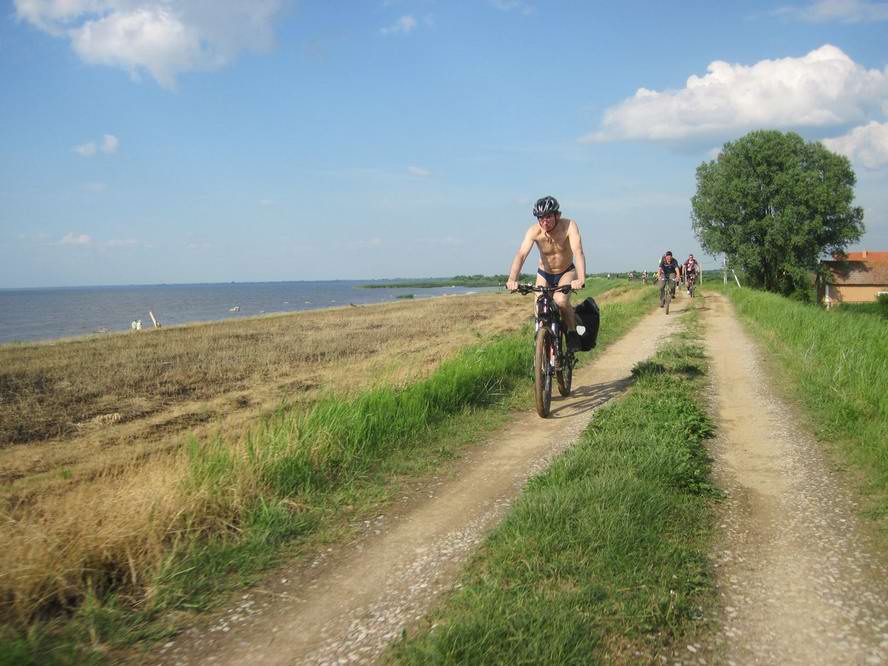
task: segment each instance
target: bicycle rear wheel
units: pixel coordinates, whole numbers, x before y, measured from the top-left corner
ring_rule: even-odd
[[[573,361],[574,363],[573,355],[568,352],[568,344],[566,335],[563,331],[561,334],[561,346],[562,352],[561,365],[560,369],[556,371],[556,376],[559,392],[561,396],[565,397],[569,395],[571,391]]]
[[[544,418],[549,415],[551,400],[552,376],[552,368],[550,360],[553,352],[553,341],[551,332],[545,328],[540,328],[536,333],[534,363],[535,389],[535,402],[538,415]]]

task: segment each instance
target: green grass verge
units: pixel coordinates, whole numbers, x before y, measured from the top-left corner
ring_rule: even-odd
[[[831,447],[843,460],[852,465],[861,481],[861,490],[867,499],[868,512],[877,522],[884,536],[888,539],[888,388],[888,322],[878,317],[858,314],[843,308],[829,312],[817,306],[802,304],[780,296],[755,290],[734,288],[726,290],[749,329],[766,343],[769,352],[776,360],[786,379],[790,395],[800,402],[814,426],[818,437],[835,445]]]
[[[879,317],[884,320],[888,320],[888,299],[881,302],[874,301],[870,303],[857,303],[841,304],[835,309],[837,313],[846,314],[857,314],[861,315]]]
[[[257,478],[262,492],[245,506],[223,508],[228,529],[191,528],[204,523],[203,516],[184,517],[183,539],[171,547],[169,560],[151,584],[151,599],[133,597],[106,585],[105,591],[73,608],[69,615],[36,622],[26,630],[0,627],[0,665],[100,663],[116,651],[150,645],[176,632],[190,620],[181,616],[205,610],[219,602],[225,592],[252,583],[277,562],[342,538],[349,524],[399,494],[400,485],[435,470],[469,444],[502,423],[512,408],[528,408],[532,401],[532,341],[529,329],[470,349],[444,364],[427,379],[405,387],[383,386],[349,398],[328,397],[306,412],[283,407],[253,430],[240,448],[220,439],[190,444],[189,485],[223,506],[232,485],[247,472]],[[602,306],[602,323],[597,354],[622,335],[656,304],[655,290],[648,288],[634,301]],[[578,298],[605,291],[625,282],[598,280]]]
[[[697,395],[703,388],[706,364],[699,344],[671,344],[653,359],[638,365],[633,373],[638,380],[627,396],[599,413],[579,443],[557,459],[548,470],[531,481],[506,519],[492,534],[472,562],[457,591],[428,619],[428,626],[403,639],[389,654],[390,661],[408,664],[538,664],[647,663],[702,627],[699,621],[714,602],[712,575],[707,557],[715,494],[709,480],[709,460],[701,443],[713,430]]]

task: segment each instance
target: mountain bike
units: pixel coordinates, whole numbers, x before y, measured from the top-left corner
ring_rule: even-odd
[[[693,298],[695,291],[697,277],[696,273],[689,273],[687,276],[687,291],[689,296]]]
[[[665,309],[665,314],[669,314],[670,305],[673,298],[674,298],[676,287],[676,282],[674,277],[667,277],[661,278],[661,282],[665,282],[665,284],[661,286],[661,304]]]
[[[564,328],[559,308],[554,299],[554,292],[570,293],[571,289],[569,285],[550,287],[524,284],[518,286],[517,291],[522,294],[534,292],[539,294],[536,301],[535,324],[534,380],[535,388],[535,401],[537,413],[544,418],[550,414],[552,379],[554,374],[561,396],[569,396],[571,389],[573,368],[576,362],[575,356],[567,344],[567,332]]]

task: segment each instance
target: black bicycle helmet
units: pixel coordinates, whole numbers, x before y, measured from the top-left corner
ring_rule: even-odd
[[[559,213],[559,203],[553,196],[546,196],[539,199],[534,206],[533,211],[533,215],[538,218],[555,213]]]

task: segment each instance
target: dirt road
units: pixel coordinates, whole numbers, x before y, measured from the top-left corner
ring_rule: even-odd
[[[589,365],[575,372],[573,397],[553,400],[552,417],[543,421],[534,412],[517,416],[510,426],[470,453],[449,480],[439,481],[420,502],[409,500],[410,510],[388,512],[366,526],[367,538],[341,552],[275,574],[274,580],[244,595],[240,603],[223,614],[207,630],[194,630],[149,656],[148,663],[187,664],[310,664],[372,661],[402,629],[420,618],[440,592],[450,587],[469,553],[502,516],[529,476],[542,469],[553,456],[575,441],[590,421],[593,410],[628,387],[632,366],[653,354],[656,338],[649,333],[664,324],[663,313],[658,309]],[[669,315],[669,325],[679,319]]]
[[[723,629],[711,648],[718,664],[888,664],[888,575],[884,554],[879,554],[855,516],[855,503],[794,410],[787,406],[773,390],[759,351],[739,324],[727,299],[714,293],[706,298],[707,351],[712,361],[713,382],[716,389],[719,436],[713,448],[717,484],[729,493],[721,517],[716,557]]]

